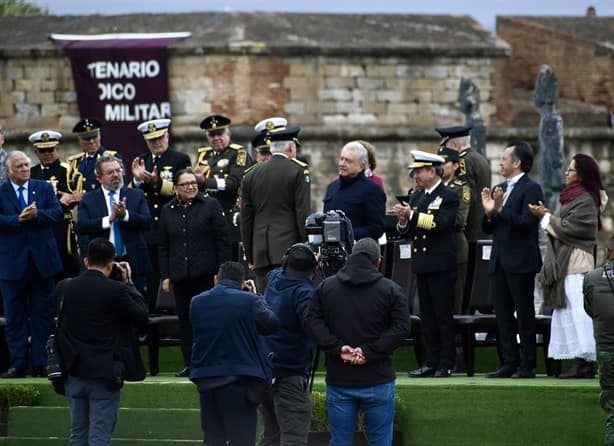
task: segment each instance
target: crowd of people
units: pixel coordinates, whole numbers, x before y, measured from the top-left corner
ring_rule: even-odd
[[[470,147],[469,126],[435,129],[442,138],[436,153],[414,150],[408,167],[412,190],[387,212],[383,179],[376,173],[375,147],[365,140],[350,141],[339,151],[338,174],[327,187],[322,210],[343,212],[349,219],[355,244],[345,265],[331,277],[318,277],[319,257],[308,240],[305,223],[312,209],[309,165],[298,157],[300,129],[281,118],[269,118],[257,123],[251,151],[231,141],[230,118],[212,114],[199,123],[208,145],[197,150],[194,166],[189,156],[169,147],[170,119],[158,119],[138,124],[148,150],[125,166],[119,151],[101,146],[102,123],[85,117],[73,129],[84,151],[62,163],[57,152],[63,135],[53,130],[36,131],[29,138],[40,164],[33,166],[25,152],[0,149],[3,165],[0,181],[0,283],[11,364],[1,377],[47,376],[45,344],[57,312],[56,283],[60,281],[59,346],[64,359],[65,391],[72,413],[71,445],[108,441],[113,431],[126,364],[119,350],[134,350],[135,330],[147,323],[147,310],[154,310],[159,293],[173,293],[180,327],[184,367],[175,376],[191,378],[200,392],[202,425],[209,444],[254,444],[258,407],[264,421],[262,444],[306,444],[311,406],[307,381],[316,344],[326,356],[328,413],[333,445],[350,444],[359,408],[365,413],[367,432],[371,444],[391,444],[395,389],[391,353],[409,334],[409,296],[382,274],[380,241],[386,229],[386,215],[396,215],[396,234],[411,241],[412,268],[416,276],[424,352],[423,363],[408,376],[449,378],[457,365],[453,315],[466,310],[471,289],[477,240],[492,238],[489,272],[502,364],[486,378],[534,378],[536,363],[534,288],[537,280],[543,291],[545,310],[552,309],[552,333],[548,353],[554,359],[576,359],[572,367],[558,378],[594,378],[596,358],[611,368],[609,322],[594,324],[591,317],[602,318],[595,289],[603,294],[609,290],[588,285],[586,276],[594,279],[595,253],[602,212],[607,200],[596,160],[580,153],[571,158],[558,210],[546,209],[541,186],[529,177],[535,155],[527,141],[513,141],[504,149],[499,166],[505,182],[492,186],[489,160]],[[540,227],[548,244],[543,262],[539,246]],[[96,411],[99,418],[83,416],[87,411]],[[614,413],[608,398],[603,407]],[[0,128],[0,148],[5,139]]]

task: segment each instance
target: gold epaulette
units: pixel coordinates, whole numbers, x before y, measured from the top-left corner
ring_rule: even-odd
[[[86,154],[83,152],[78,154],[73,155],[68,158],[69,161],[72,161],[81,159]]]
[[[243,149],[245,148],[241,145],[233,143],[232,143],[228,146],[231,148],[235,150],[238,150]]]
[[[301,161],[295,158],[291,158],[292,161],[296,163],[300,166],[304,168],[307,168],[308,166],[308,164]]]
[[[419,213],[417,222],[416,227],[427,230],[430,230],[436,227],[436,224],[434,220],[434,214]]]
[[[257,167],[260,166],[265,163],[255,163],[245,169],[244,174],[244,175],[253,170]]]
[[[102,156],[107,155],[115,156],[118,152],[117,150],[106,149],[102,152]]]
[[[208,146],[206,147],[201,147],[197,149],[198,153],[200,153],[210,151],[212,150],[212,147]]]
[[[459,157],[462,158],[467,155],[468,151],[468,149],[465,149],[459,153]]]
[[[60,162],[60,165],[66,169],[68,169],[66,170],[70,169],[70,165],[69,164],[64,162]]]

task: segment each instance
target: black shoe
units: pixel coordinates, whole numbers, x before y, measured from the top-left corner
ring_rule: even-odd
[[[408,376],[414,378],[426,377],[430,377],[434,376],[436,370],[432,367],[427,366],[423,366],[419,368],[412,371],[408,372]]]
[[[9,368],[6,372],[1,375],[0,376],[2,378],[7,379],[18,378],[22,378],[26,376],[25,369]]]
[[[175,374],[176,377],[189,377],[190,373],[191,370],[189,366],[186,366],[180,371]]]
[[[521,379],[530,378],[535,378],[536,374],[534,369],[529,370],[527,369],[520,368],[516,370],[516,371],[511,377],[516,379],[517,378],[523,378]]]
[[[487,378],[510,378],[516,371],[517,370],[513,367],[504,365],[500,367],[496,370],[492,372],[486,373],[485,376]]]
[[[449,369],[439,369],[435,372],[434,377],[437,378],[444,378],[451,377],[452,375],[452,371]]]
[[[31,372],[31,376],[34,377],[45,377],[45,379],[48,375],[47,372],[47,368],[44,366],[40,367],[32,367]]]

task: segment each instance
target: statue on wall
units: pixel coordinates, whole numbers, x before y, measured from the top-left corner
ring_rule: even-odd
[[[465,124],[472,127],[470,134],[470,144],[473,149],[486,156],[485,146],[486,136],[486,128],[483,120],[480,115],[479,109],[480,101],[480,95],[479,90],[472,80],[461,78],[459,93],[460,108],[465,117]]]
[[[534,105],[538,108],[540,113],[539,134],[539,150],[538,171],[545,198],[545,206],[554,212],[558,204],[558,197],[560,192],[565,186],[565,174],[566,164],[564,154],[563,123],[561,116],[555,111],[555,101],[558,94],[558,80],[549,65],[542,65],[536,80],[535,87]]]

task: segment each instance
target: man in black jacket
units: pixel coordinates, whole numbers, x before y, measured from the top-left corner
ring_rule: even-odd
[[[395,385],[395,373],[392,362],[392,352],[409,334],[409,312],[407,299],[398,285],[382,275],[379,271],[381,260],[379,245],[372,238],[363,238],[355,244],[347,264],[335,275],[328,278],[319,285],[313,296],[306,322],[307,331],[326,354],[326,390],[329,422],[331,433],[331,445],[351,445],[359,408],[363,409],[366,418],[367,436],[370,444],[391,444],[394,413]]]
[[[111,242],[100,237],[90,242],[85,262],[87,270],[66,284],[63,289],[61,329],[58,334],[58,343],[66,374],[65,387],[66,397],[71,413],[71,429],[70,444],[108,445],[116,422],[120,401],[120,389],[127,372],[141,358],[126,354],[126,333],[133,327],[145,327],[148,319],[142,297],[131,286],[129,266],[114,263],[115,249]],[[114,269],[121,277],[121,281],[108,279]]]

